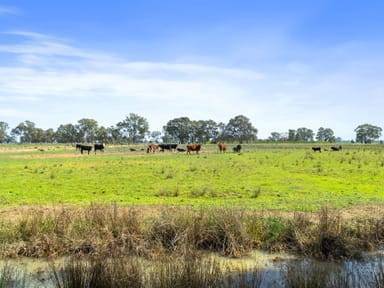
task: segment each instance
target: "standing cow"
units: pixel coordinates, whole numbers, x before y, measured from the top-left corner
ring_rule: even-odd
[[[225,153],[227,148],[227,145],[224,143],[219,143],[218,146],[220,154],[221,152]]]
[[[174,151],[177,149],[178,144],[159,144],[160,151],[164,152],[165,150]]]
[[[147,153],[153,152],[154,154],[155,152],[155,151],[159,149],[159,146],[155,144],[149,144],[147,149]]]
[[[238,153],[240,153],[242,148],[242,147],[239,143],[237,146],[233,147],[233,152]]]
[[[102,152],[104,152],[104,148],[105,148],[104,144],[94,144],[94,150],[96,155],[96,151],[99,150]]]
[[[190,154],[191,150],[192,151],[196,152],[196,154],[199,154],[199,152],[201,149],[201,144],[188,144],[187,147],[187,154]]]
[[[317,151],[321,153],[321,147],[312,147],[312,149],[315,153]]]
[[[342,150],[342,146],[332,146],[331,149],[333,151],[341,151]]]
[[[87,151],[89,156],[91,149],[92,151],[92,146],[87,145],[83,145],[81,143],[79,147],[81,154],[83,154],[83,151]],[[76,148],[77,150],[77,147]]]

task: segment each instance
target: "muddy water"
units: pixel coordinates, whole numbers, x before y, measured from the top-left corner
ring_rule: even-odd
[[[209,255],[215,262],[220,263],[222,269],[229,273],[240,271],[247,277],[251,286],[254,275],[253,271],[258,271],[261,281],[259,287],[286,287],[287,279],[294,274],[300,277],[318,277],[321,273],[320,277],[335,277],[335,275],[347,275],[349,285],[346,287],[376,287],[372,281],[375,270],[383,272],[384,268],[384,250],[371,255],[366,255],[365,261],[323,262],[298,258],[291,255],[283,254],[272,254],[259,251],[255,251],[250,255],[240,259],[232,259],[215,255]],[[17,276],[18,282],[13,283],[8,287],[55,287],[55,279],[52,270],[53,264],[58,271],[65,262],[65,258],[53,260],[43,259],[20,258],[15,260],[12,259],[0,262],[0,268],[6,267],[10,267]],[[137,262],[147,267],[157,264],[141,259]]]

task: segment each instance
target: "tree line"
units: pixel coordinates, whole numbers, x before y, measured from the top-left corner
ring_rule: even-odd
[[[258,129],[254,127],[249,118],[243,115],[239,115],[232,118],[227,123],[217,122],[213,120],[192,120],[187,117],[181,117],[170,120],[163,127],[163,131],[150,131],[148,121],[143,117],[131,112],[125,119],[110,127],[99,126],[97,120],[86,118],[81,119],[75,124],[62,124],[55,130],[51,128],[46,130],[36,127],[35,123],[28,120],[20,123],[15,127],[11,129],[6,122],[0,121],[0,143],[110,143],[130,144],[147,142],[186,143],[210,143],[224,142],[251,143],[257,141]],[[310,129],[303,127],[296,129],[290,129],[285,133],[274,132],[264,141],[277,142],[327,142],[332,143],[342,139],[336,137],[332,129],[320,127],[316,133]],[[362,124],[355,129],[356,137],[355,141],[359,143],[370,143],[380,138],[383,128],[370,124]]]

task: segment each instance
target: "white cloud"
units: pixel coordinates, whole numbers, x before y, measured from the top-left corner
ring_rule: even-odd
[[[383,102],[383,91],[380,76],[371,72],[367,78],[364,71],[375,70],[382,59],[371,62],[360,59],[366,66],[363,71],[355,68],[351,70],[351,63],[347,59],[354,59],[357,64],[356,55],[345,56],[342,62],[325,63],[326,56],[321,55],[312,62],[306,62],[299,59],[246,69],[237,67],[232,68],[192,63],[146,62],[129,61],[126,58],[77,48],[68,41],[40,34],[19,31],[11,33],[21,37],[20,43],[13,45],[0,44],[0,51],[14,56],[12,63],[0,68],[0,102],[4,108],[0,112],[0,120],[8,123],[27,120],[36,122],[37,126],[44,128],[56,128],[59,124],[73,123],[84,117],[95,118],[101,125],[111,126],[124,119],[131,112],[140,114],[148,119],[152,130],[159,130],[169,120],[175,117],[187,116],[194,120],[209,119],[225,123],[231,118],[240,114],[246,115],[259,130],[262,138],[268,137],[272,131],[282,132],[305,126],[316,131],[320,126],[334,128],[336,135],[350,139],[354,128],[361,122],[373,122],[380,118],[378,105],[372,105],[369,101]],[[372,123],[380,126],[384,123]]]

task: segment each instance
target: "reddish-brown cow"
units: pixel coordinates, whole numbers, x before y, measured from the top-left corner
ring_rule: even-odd
[[[218,145],[219,151],[224,153],[225,151],[226,153],[227,145],[224,143],[219,143]]]
[[[198,154],[201,148],[201,144],[188,144],[187,147],[187,154],[190,154],[191,151],[195,151],[196,153],[197,154]]]
[[[155,144],[150,144],[149,146],[148,144],[147,153],[153,152],[154,154],[155,152],[155,151],[159,149],[159,146]]]

